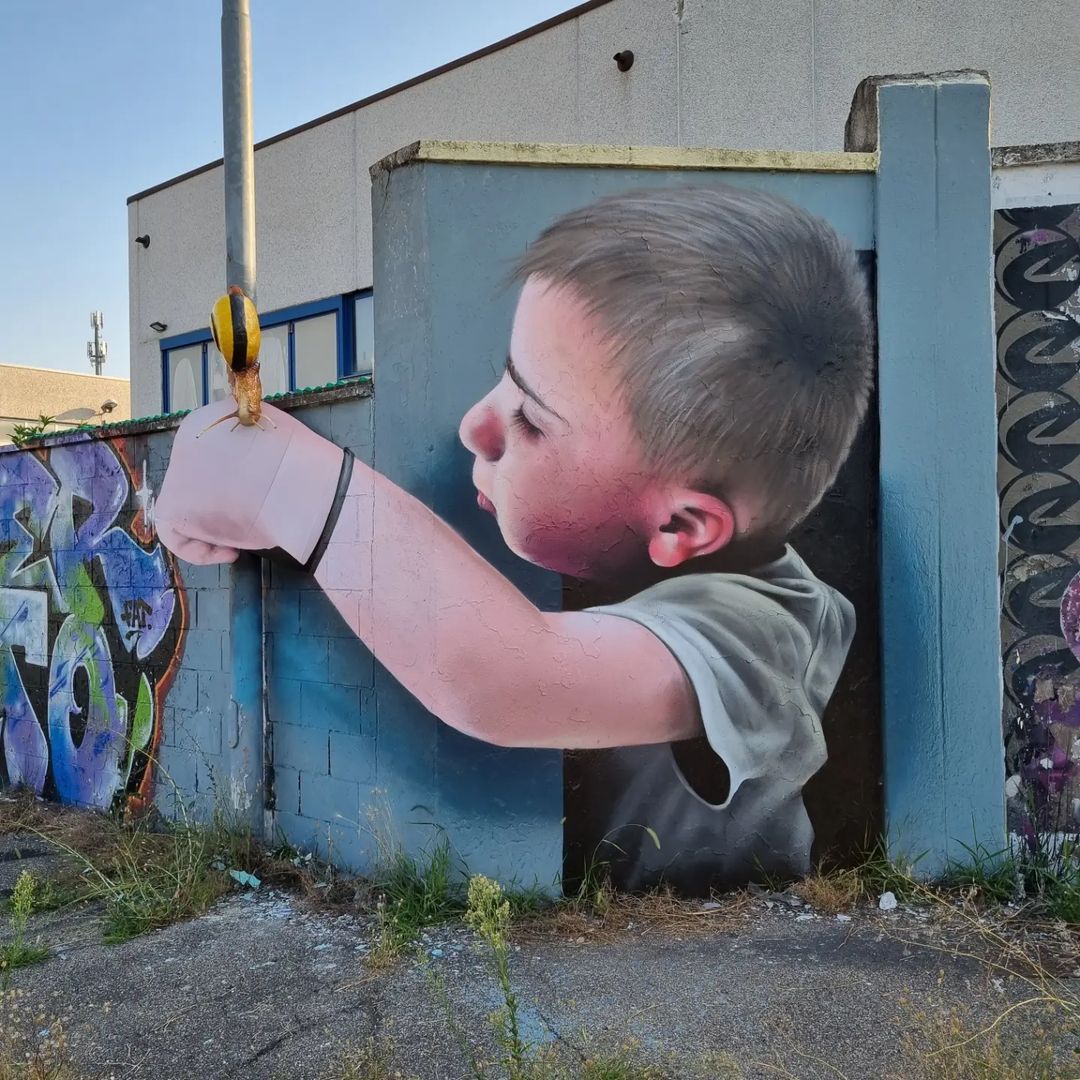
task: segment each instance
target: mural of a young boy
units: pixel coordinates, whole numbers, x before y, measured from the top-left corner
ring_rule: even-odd
[[[821,720],[855,632],[850,602],[816,577],[785,540],[831,486],[860,426],[873,381],[871,328],[864,282],[854,254],[824,222],[774,197],[721,186],[650,190],[605,198],[556,221],[526,250],[515,275],[521,284],[504,376],[460,423],[480,507],[494,514],[506,543],[518,556],[557,573],[616,588],[623,601],[582,611],[542,612],[426,506],[289,415],[267,406],[274,428],[204,428],[233,407],[230,400],[199,409],[181,423],[156,509],[157,529],[166,547],[193,564],[230,562],[240,549],[280,549],[308,567],[349,625],[390,672],[438,719],[478,739],[507,747],[621,748],[610,824],[636,826],[620,883],[635,888],[663,878],[689,890],[769,870],[806,872],[813,836],[801,789],[827,758]],[[728,772],[728,797],[715,805],[698,796],[680,772],[671,744],[703,735]]]

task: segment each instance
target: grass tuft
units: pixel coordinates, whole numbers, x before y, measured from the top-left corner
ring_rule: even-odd
[[[856,870],[848,869],[829,871],[821,869],[793,886],[794,893],[811,907],[825,914],[834,915],[851,911],[865,894],[865,884]]]
[[[631,1051],[626,1050],[611,1054],[603,1054],[599,1056],[587,1058],[582,1065],[578,1076],[580,1080],[664,1080],[664,1074],[654,1066],[635,1062]]]
[[[1023,865],[1008,849],[992,852],[981,845],[970,846],[962,845],[968,856],[962,860],[952,860],[947,867],[940,883],[946,890],[958,890],[966,893],[969,899],[979,899],[992,904],[1005,904],[1016,900],[1022,891]]]
[[[1056,1003],[1043,1003],[1018,1015],[1003,1016],[987,1025],[975,1022],[968,1008],[957,1004],[916,1008],[907,1002],[910,1019],[902,1040],[903,1080],[1071,1080],[1076,1080],[1075,1054],[1062,1053],[1064,1046],[1075,1041],[1077,1033],[1075,1023],[1067,1018]]]
[[[56,875],[34,890],[27,913],[54,909],[78,902],[100,902],[104,907],[103,938],[106,943],[119,943],[174,922],[201,914],[236,886],[231,870],[253,875],[261,881],[279,882],[297,875],[296,868],[266,852],[251,833],[222,810],[215,811],[209,823],[196,823],[185,815],[179,822],[169,822],[152,812],[130,822],[117,813],[104,813],[43,803],[24,797],[6,801],[0,812],[0,833],[30,833],[63,856],[63,867]]]
[[[454,870],[454,860],[449,842],[443,834],[418,857],[412,857],[399,848],[384,852],[384,861],[373,877],[373,890],[378,896],[376,907],[380,932],[378,943],[371,960],[378,966],[395,960],[405,947],[415,941],[423,929],[461,916],[467,908],[463,879]]]
[[[404,1074],[392,1067],[387,1050],[372,1038],[362,1045],[346,1047],[340,1050],[329,1071],[323,1076],[321,1080],[404,1080]]]

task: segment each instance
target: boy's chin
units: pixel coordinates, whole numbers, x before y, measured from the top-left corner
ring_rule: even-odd
[[[637,545],[634,551],[627,545],[615,550],[605,552],[603,557],[597,558],[594,552],[583,552],[567,546],[556,545],[540,547],[533,545],[516,544],[507,539],[508,546],[517,556],[541,568],[568,578],[603,584],[643,579],[650,576],[650,563],[645,550]]]

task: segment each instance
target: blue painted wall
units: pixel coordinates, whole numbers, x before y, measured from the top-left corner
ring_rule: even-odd
[[[390,170],[373,169],[375,334],[376,338],[375,467],[422,499],[545,609],[556,610],[564,604],[561,580],[512,556],[490,517],[476,508],[470,476],[471,457],[456,437],[461,416],[501,377],[517,291],[505,286],[505,276],[530,242],[559,215],[611,193],[650,187],[729,184],[776,193],[831,221],[858,250],[873,249],[873,177],[868,174],[831,175],[698,170],[457,164],[415,161]],[[565,804],[562,755],[535,751],[506,752],[480,745],[422,714],[391,678],[377,674],[379,707],[409,718],[408,725],[395,730],[392,750],[380,735],[380,756],[391,753],[402,782],[394,788],[399,814],[436,799],[437,820],[448,828],[474,863],[505,874],[507,865],[544,878],[560,873],[564,838],[570,841],[568,869],[592,855],[600,839],[593,826],[606,818],[593,810],[590,795],[610,783],[600,762],[577,755],[566,760],[569,800]],[[848,786],[861,800],[848,817],[858,819],[859,837],[877,816],[877,718],[858,712],[857,752],[846,759],[864,767]],[[849,543],[841,546],[849,562],[866,567],[873,544],[873,523],[865,513]],[[869,646],[859,675],[876,687],[876,607],[871,599],[859,608],[871,621],[862,629]],[[875,463],[865,452],[860,463],[871,467],[857,479],[864,489],[873,487]],[[835,731],[842,765],[847,719]],[[528,818],[528,852],[515,850]],[[828,536],[816,548],[837,547]]]
[[[881,154],[876,201],[878,281],[884,758],[886,826],[892,853],[918,859],[918,869],[929,876],[942,872],[951,860],[966,861],[973,846],[1000,852],[1006,837],[998,622],[996,440],[989,145],[990,87],[983,76],[972,74],[950,79],[927,76],[880,86],[877,103]]]
[[[394,717],[376,704],[374,658],[348,627],[310,575],[267,564],[265,582],[267,706],[272,732],[275,824],[291,842],[333,858],[338,864],[358,870],[371,869],[386,827],[373,820],[381,780],[376,752],[381,711],[391,726]],[[315,431],[370,463],[372,455],[373,401],[369,398],[355,398],[300,410],[297,415]]]

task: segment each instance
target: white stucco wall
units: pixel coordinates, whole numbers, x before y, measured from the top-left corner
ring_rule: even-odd
[[[1066,141],[1080,134],[1080,95],[1072,91],[1075,57],[1080,54],[1080,0],[952,0],[683,0],[613,0],[607,5],[408,89],[261,149],[255,154],[259,308],[265,311],[371,285],[369,165],[400,147],[421,138],[701,146],[803,150],[841,149],[844,125],[854,88],[865,75],[973,67],[989,70],[994,94],[992,140],[996,145]],[[210,306],[220,291],[224,255],[221,169],[217,167],[129,204],[131,383],[134,415],[158,412],[161,406],[159,336],[149,329],[151,320],[167,323],[167,336],[205,326]],[[611,56],[625,47],[635,52],[634,68],[621,74]],[[133,244],[135,235],[151,234],[148,250]]]
[[[1080,204],[1080,161],[1070,162],[1051,162],[1034,165],[1020,165],[1000,167],[994,170],[992,185],[992,204],[995,209]]]

